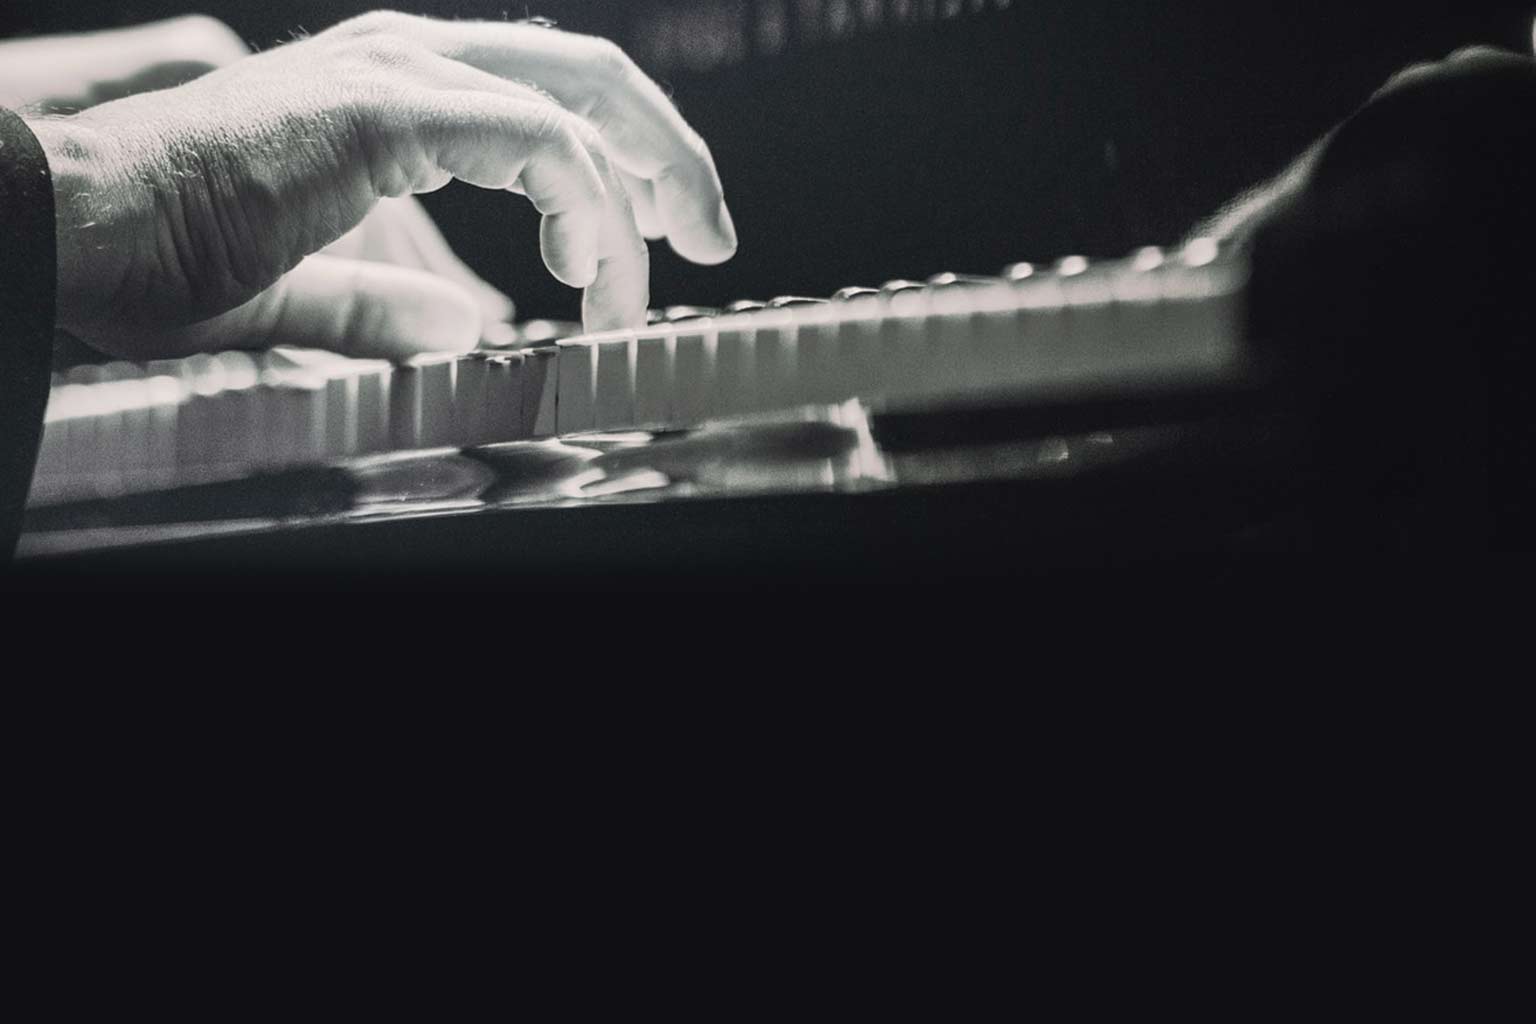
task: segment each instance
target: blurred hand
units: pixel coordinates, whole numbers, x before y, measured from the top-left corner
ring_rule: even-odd
[[[1305,412],[1320,519],[1317,538],[1357,553],[1384,547],[1528,545],[1536,474],[1536,431],[1529,396],[1536,331],[1536,188],[1536,61],[1523,55],[1477,47],[1399,73],[1276,180],[1239,201],[1201,230],[1248,248],[1253,273],[1247,292],[1250,348]]]
[[[85,34],[51,36],[0,42],[0,105],[15,109],[30,108],[41,114],[69,113],[133,94],[176,86],[245,57],[249,51],[241,39],[223,23],[205,16],[188,16],[129,28]]]
[[[138,93],[171,88],[248,56],[248,48],[235,32],[214,18],[189,16],[129,28],[78,35],[50,36],[0,43],[0,105],[47,114],[67,114]],[[429,271],[462,285],[481,305],[484,333],[494,333],[514,316],[515,308],[509,298],[477,276],[454,255],[429,217],[413,197],[382,201],[355,229],[326,249],[327,253]]]
[[[544,215],[540,248],[555,277],[584,291],[584,321],[593,330],[643,323],[648,302],[648,255],[640,225],[695,262],[716,263],[732,256],[737,241],[710,152],[653,82],[610,42],[530,25],[433,20],[381,11],[223,68],[175,89],[106,103],[72,118],[31,123],[50,158],[58,206],[60,325],[105,352],[133,358],[283,342],[396,359],[424,350],[472,348],[485,318],[508,310],[453,258],[412,207],[378,201],[433,190],[456,178],[477,186],[523,192]]]
[[[1479,45],[1459,50],[1440,61],[1414,64],[1393,75],[1356,114],[1321,139],[1272,180],[1246,192],[1201,225],[1192,234],[1244,242],[1296,212],[1303,202],[1336,183],[1337,176],[1325,175],[1324,158],[1335,167],[1347,163],[1367,178],[1393,162],[1403,165],[1441,160],[1468,162],[1478,159],[1477,147],[1462,145],[1457,152],[1434,152],[1437,140],[1443,143],[1446,127],[1461,134],[1464,145],[1478,136],[1530,132],[1530,120],[1519,107],[1536,73],[1536,63],[1522,55]],[[1402,130],[1394,132],[1380,130],[1388,122]],[[1314,226],[1325,232],[1330,225],[1318,223]]]

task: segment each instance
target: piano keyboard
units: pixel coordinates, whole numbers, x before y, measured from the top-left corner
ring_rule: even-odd
[[[45,504],[234,478],[258,472],[390,451],[474,445],[596,431],[684,429],[714,418],[858,398],[880,408],[915,408],[1137,386],[1228,372],[1240,362],[1245,261],[1202,239],[1171,255],[1147,248],[1123,260],[1094,263],[1072,256],[1048,268],[1016,263],[995,278],[941,274],[925,282],[893,281],[880,288],[845,288],[830,299],[788,297],[715,309],[671,307],[643,329],[559,338],[523,333],[518,347],[419,357],[400,365],[292,348],[258,354],[227,352],[168,361],[79,367],[55,379],[30,501]]]

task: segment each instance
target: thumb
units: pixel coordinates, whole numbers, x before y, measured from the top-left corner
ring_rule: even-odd
[[[385,264],[313,254],[270,288],[238,308],[188,328],[173,346],[184,351],[288,345],[324,349],[353,357],[402,360],[423,352],[462,352],[474,348],[481,334],[481,310],[475,298],[462,286],[425,271]]]

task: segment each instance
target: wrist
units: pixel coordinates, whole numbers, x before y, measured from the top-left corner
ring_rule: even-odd
[[[26,121],[47,158],[54,195],[57,262],[56,268],[58,323],[64,328],[107,319],[114,301],[123,291],[130,254],[131,230],[124,229],[134,218],[134,191],[117,170],[109,137],[77,118],[39,118]]]

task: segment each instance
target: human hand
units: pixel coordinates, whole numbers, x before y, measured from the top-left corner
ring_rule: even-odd
[[[1248,350],[1269,381],[1289,395],[1297,435],[1310,453],[1307,477],[1319,515],[1314,538],[1356,552],[1392,547],[1528,544],[1534,445],[1529,397],[1531,338],[1536,335],[1536,246],[1536,62],[1523,55],[1477,47],[1401,71],[1277,179],[1240,200],[1200,230],[1248,250],[1252,272],[1246,293]]]
[[[0,43],[0,104],[46,114],[70,113],[138,93],[171,88],[249,55],[249,50],[234,30],[207,16],[188,16],[128,28],[76,35],[56,35]],[[515,307],[507,296],[481,279],[453,254],[433,222],[413,197],[384,200],[356,227],[323,251],[328,254],[430,271],[463,286],[480,304],[485,332],[495,334],[513,317]]]
[[[712,264],[733,255],[735,236],[710,152],[657,87],[612,43],[530,25],[442,21],[381,11],[211,73],[178,89],[112,102],[67,120],[37,120],[32,125],[50,158],[58,207],[60,323],[74,334],[113,355],[140,357],[283,342],[395,358],[426,350],[467,350],[480,335],[482,305],[459,283],[411,266],[392,266],[325,249],[357,227],[382,198],[431,191],[456,178],[478,186],[524,192],[544,216],[540,241],[546,265],[562,282],[584,289],[584,321],[591,330],[643,323],[648,302],[648,254],[636,218],[690,260]],[[620,174],[631,176],[634,204]]]
[[[1254,333],[1284,340],[1288,356],[1310,351],[1310,359],[1379,374],[1381,360],[1340,361],[1337,347],[1301,345],[1303,339],[1356,338],[1355,353],[1407,336],[1430,337],[1429,323],[1469,325],[1468,317],[1530,308],[1520,296],[1535,271],[1531,239],[1536,236],[1536,191],[1529,186],[1536,171],[1536,62],[1525,55],[1484,47],[1461,49],[1441,61],[1413,65],[1394,75],[1361,107],[1270,182],[1244,195],[1195,232],[1251,249],[1255,265],[1250,297]]]
[[[1359,112],[1319,140],[1275,178],[1244,193],[1195,229],[1193,235],[1243,244],[1290,215],[1302,204],[1303,198],[1329,186],[1329,165],[1370,164],[1374,153],[1376,167],[1418,149],[1418,164],[1435,155],[1465,162],[1475,157],[1468,153],[1426,153],[1432,145],[1429,135],[1447,124],[1465,134],[1505,134],[1529,131],[1529,120],[1511,116],[1536,73],[1536,64],[1520,55],[1483,45],[1459,49],[1440,61],[1416,63],[1392,75]],[[1385,132],[1376,127],[1390,121],[1406,131]]]
[[[83,34],[47,36],[0,42],[0,105],[16,109],[28,108],[40,114],[69,113],[137,93],[173,87],[245,57],[249,50],[237,34],[216,19],[204,16],[188,16],[127,28]]]

